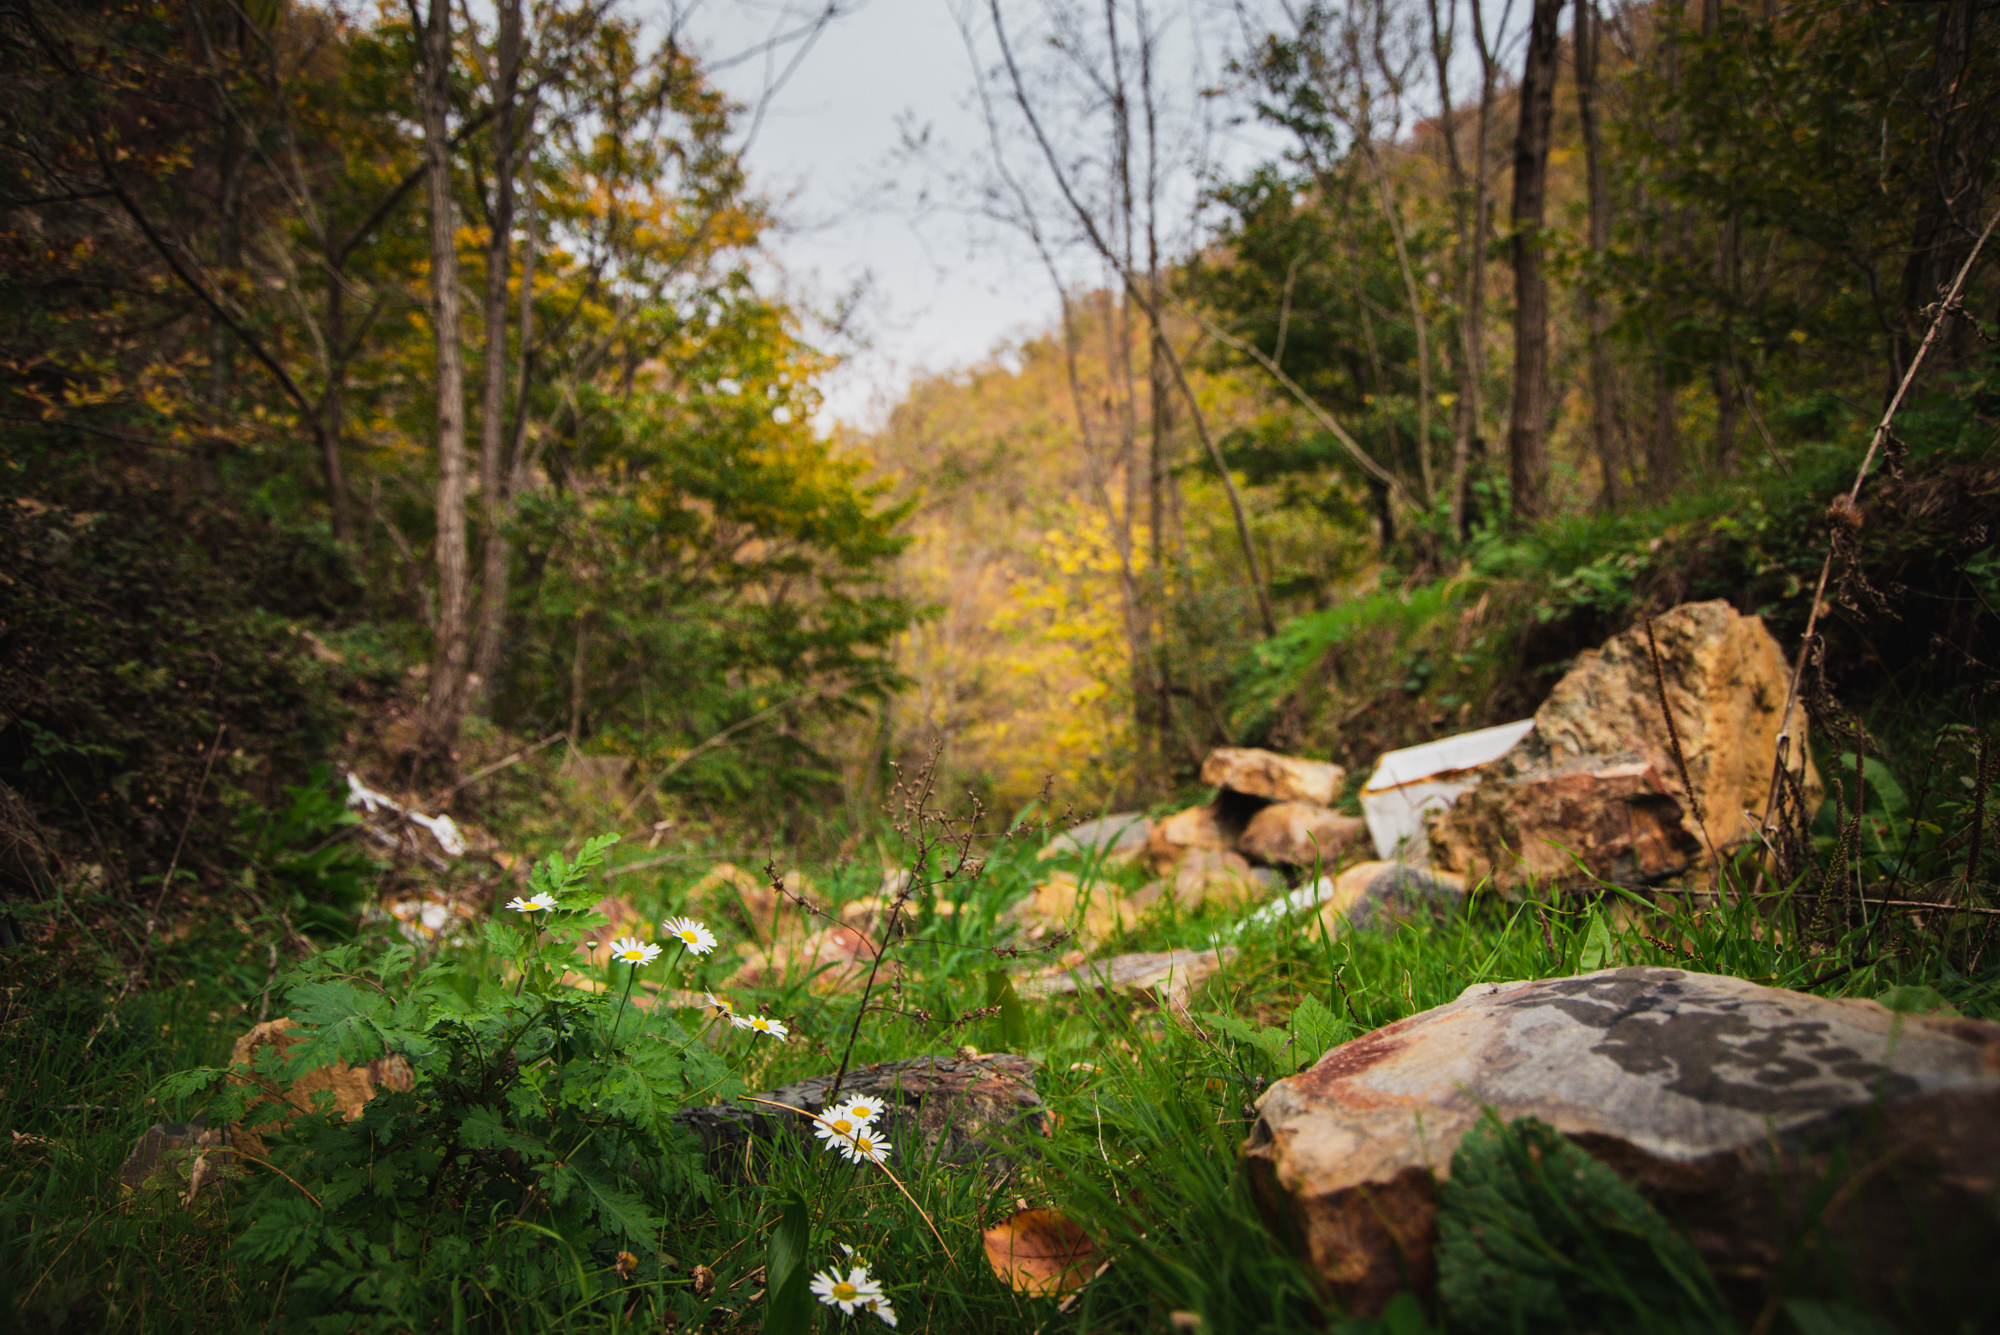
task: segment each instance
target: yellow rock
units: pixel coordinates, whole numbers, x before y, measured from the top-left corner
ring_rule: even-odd
[[[250,1104],[253,1108],[274,1098],[297,1110],[251,1130],[237,1129],[231,1139],[232,1145],[256,1156],[262,1156],[261,1132],[286,1126],[298,1112],[311,1111],[316,1093],[326,1090],[346,1121],[359,1117],[366,1102],[382,1089],[408,1091],[413,1085],[413,1071],[401,1057],[392,1055],[355,1067],[341,1060],[305,1073],[283,1088],[273,1088],[249,1069],[263,1047],[275,1047],[281,1057],[310,1033],[286,1017],[260,1023],[236,1041],[230,1058],[230,1083],[263,1087],[265,1093]]]

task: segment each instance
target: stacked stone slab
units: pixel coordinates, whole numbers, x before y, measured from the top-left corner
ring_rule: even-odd
[[[1153,827],[1144,856],[1152,871],[1164,877],[1184,873],[1189,866],[1204,866],[1216,874],[1247,877],[1254,867],[1296,867],[1331,866],[1365,834],[1365,824],[1330,809],[1345,783],[1346,773],[1339,765],[1291,757],[1260,749],[1230,747],[1213,750],[1202,767],[1201,781],[1219,789],[1212,802],[1171,815]]]

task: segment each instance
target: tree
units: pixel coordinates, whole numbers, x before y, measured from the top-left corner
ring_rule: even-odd
[[[1580,130],[1584,143],[1588,219],[1587,244],[1590,263],[1581,285],[1583,319],[1587,344],[1592,446],[1602,472],[1601,508],[1612,509],[1619,503],[1622,462],[1618,448],[1618,395],[1604,303],[1600,290],[1610,234],[1610,215],[1599,98],[1603,22],[1595,0],[1577,0],[1573,30],[1574,57]]]
[[[455,740],[463,708],[470,643],[470,588],[467,531],[467,476],[464,379],[459,277],[449,129],[453,51],[450,0],[431,0],[427,19],[421,26],[412,0],[411,23],[420,32],[419,101],[422,116],[426,196],[429,216],[431,313],[436,361],[436,434],[439,475],[436,491],[436,557],[439,591],[431,667],[424,707],[425,727],[445,750]]]
[[[1558,48],[1557,24],[1563,0],[1534,0],[1529,26],[1523,75],[1517,94],[1520,114],[1514,158],[1511,248],[1515,277],[1514,391],[1509,426],[1509,469],[1512,511],[1517,520],[1541,519],[1549,507],[1546,435],[1550,411],[1548,353],[1548,282],[1544,265],[1544,210]]]

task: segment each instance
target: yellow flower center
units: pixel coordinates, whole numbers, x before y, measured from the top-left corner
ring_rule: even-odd
[[[853,1301],[858,1295],[858,1290],[850,1283],[844,1280],[834,1284],[832,1291],[834,1297],[841,1301]]]
[[[853,1124],[845,1118],[835,1118],[831,1124],[834,1130],[843,1135],[850,1134],[854,1129]]]
[[[859,1150],[865,1154],[871,1153],[875,1150],[872,1140],[868,1135],[863,1134],[856,1137],[856,1143]]]

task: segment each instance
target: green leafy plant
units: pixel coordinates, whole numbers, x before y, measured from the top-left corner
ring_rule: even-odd
[[[314,766],[305,783],[285,790],[285,804],[273,808],[251,807],[237,818],[252,875],[278,885],[309,930],[315,928],[341,936],[352,936],[354,913],[365,900],[376,868],[368,856],[343,835],[360,820],[334,792],[331,767],[323,762]]]
[[[1463,1139],[1452,1159],[1452,1176],[1439,1185],[1440,1216],[1439,1293],[1454,1330],[1474,1332],[1629,1330],[1713,1330],[1724,1327],[1723,1305],[1710,1275],[1691,1245],[1627,1184],[1545,1124],[1528,1117],[1506,1125],[1491,1113]]]
[[[291,1269],[288,1302],[309,1326],[331,1330],[428,1328],[432,1323],[510,1324],[531,1316],[555,1325],[585,1308],[651,1310],[656,1323],[670,1308],[663,1288],[665,1216],[713,1191],[694,1143],[671,1119],[678,1108],[741,1088],[726,1066],[667,1012],[630,1006],[633,985],[662,949],[634,941],[615,943],[605,989],[592,994],[569,985],[578,933],[605,924],[586,880],[615,837],[587,840],[573,862],[555,854],[532,870],[527,897],[512,902],[516,920],[487,924],[483,951],[426,962],[401,943],[368,960],[359,945],[326,950],[286,978],[290,1016],[309,1035],[286,1050],[261,1048],[247,1082],[229,1087],[212,1112],[270,1140],[263,1174],[241,1206],[237,1258]],[[352,1122],[323,1103],[272,1136],[291,1107],[262,1095],[334,1063],[386,1060],[408,1063],[411,1089],[380,1092]],[[169,1098],[207,1087],[223,1072],[193,1071],[164,1082]]]

